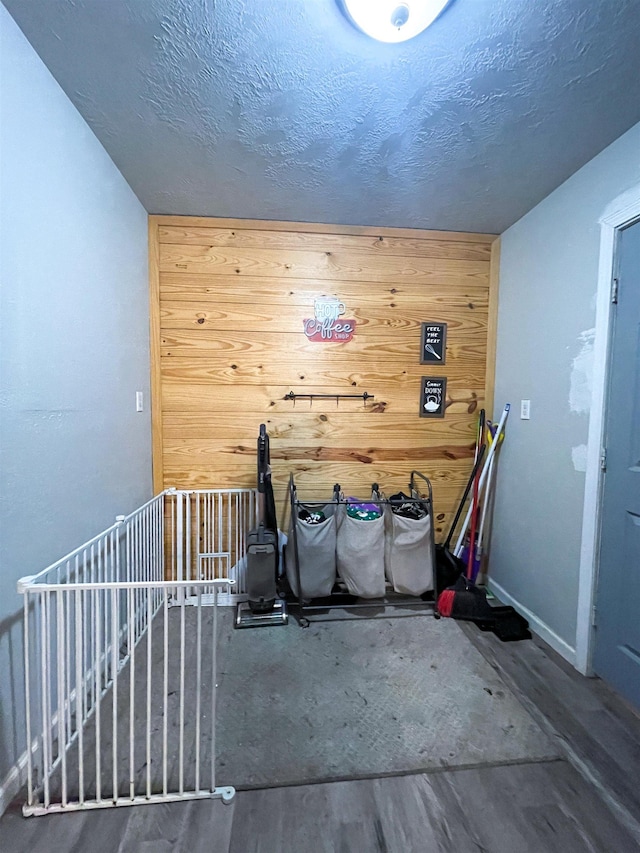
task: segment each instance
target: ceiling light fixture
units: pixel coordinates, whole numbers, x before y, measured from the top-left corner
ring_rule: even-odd
[[[342,6],[350,21],[366,34],[379,41],[393,43],[405,41],[414,37],[425,30],[441,13],[451,0],[407,0],[403,2],[398,0],[342,0]]]

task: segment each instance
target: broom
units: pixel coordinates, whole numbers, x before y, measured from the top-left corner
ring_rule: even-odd
[[[484,483],[509,411],[511,406],[507,403],[499,423],[481,474],[476,473],[473,483],[474,487],[474,500],[469,508],[465,522],[465,528],[471,519],[472,523],[471,536],[469,546],[469,557],[467,567],[467,577],[460,576],[453,585],[444,590],[438,597],[437,608],[441,616],[474,621],[485,621],[494,619],[493,609],[487,600],[485,591],[478,588],[472,580],[475,548],[474,542],[477,513],[477,500],[478,494]],[[462,550],[461,544],[464,533],[464,528],[459,537],[456,556],[460,555]]]
[[[465,563],[461,558],[454,555],[450,548],[453,536],[468,496],[481,465],[485,449],[484,444],[480,449],[463,495],[445,541],[436,545],[436,571],[437,589],[441,590],[454,584],[458,577],[465,572]]]
[[[466,577],[462,572],[453,585],[443,590],[438,598],[437,607],[441,616],[459,619],[481,619],[486,620],[491,618],[491,605],[487,602],[485,592],[476,587],[471,578],[473,573],[475,548],[473,544],[475,539],[478,499],[479,472],[477,464],[473,478],[473,491],[470,538],[467,565],[461,558],[456,557],[466,570]],[[480,461],[485,451],[484,443],[479,450],[477,456]]]
[[[511,606],[491,606],[487,600],[485,592],[464,576],[460,576],[452,587],[443,591],[438,599],[438,610],[441,616],[450,617],[457,620],[472,621],[483,631],[492,631],[503,642],[531,639],[528,622]]]

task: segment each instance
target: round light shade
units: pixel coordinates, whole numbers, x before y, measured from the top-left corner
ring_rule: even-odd
[[[377,40],[390,43],[406,41],[421,33],[434,21],[450,0],[342,0],[344,8],[353,23],[366,34]]]

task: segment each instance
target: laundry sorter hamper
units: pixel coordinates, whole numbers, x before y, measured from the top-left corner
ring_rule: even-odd
[[[434,590],[435,567],[434,544],[434,529],[432,511],[432,491],[430,481],[415,470],[411,475],[409,499],[401,493],[384,502],[385,534],[384,560],[386,577],[396,593],[418,596]],[[414,485],[416,476],[424,480],[428,493],[427,500],[422,500]]]
[[[308,599],[324,598],[331,595],[336,581],[336,560],[337,514],[340,502],[340,485],[334,486],[333,499],[329,502],[316,501],[307,505],[298,501],[292,475],[290,479],[291,505],[291,515],[287,543],[285,547],[285,570],[289,584],[294,595],[299,599]]]
[[[340,505],[337,522],[336,562],[338,574],[351,595],[366,599],[382,599],[386,592],[384,559],[385,547],[384,505],[380,499],[373,501],[378,496],[372,488],[372,500],[365,502],[350,497]]]
[[[309,623],[305,615],[315,611],[328,611],[334,608],[422,607],[433,610],[437,595],[434,570],[435,556],[432,489],[429,479],[419,472],[412,471],[408,494],[400,493],[387,499],[376,484],[372,485],[371,497],[363,501],[353,498],[345,498],[338,485],[334,486],[333,500],[300,500],[291,474],[289,484],[291,514],[284,563],[292,603],[296,604],[301,624]]]

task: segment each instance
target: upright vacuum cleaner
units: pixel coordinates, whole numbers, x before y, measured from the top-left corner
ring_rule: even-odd
[[[271,479],[269,440],[265,425],[261,423],[257,447],[258,527],[249,531],[247,537],[248,543],[246,559],[246,583],[249,601],[238,604],[235,624],[236,628],[257,627],[288,623],[285,601],[278,597],[278,534],[275,504]]]

